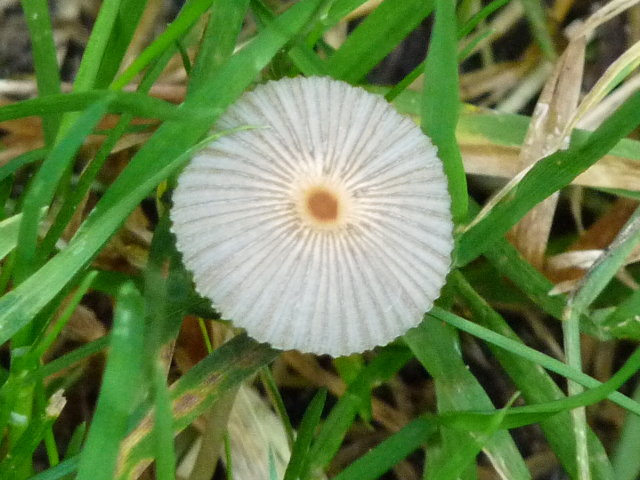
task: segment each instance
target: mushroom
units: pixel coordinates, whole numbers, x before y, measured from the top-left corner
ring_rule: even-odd
[[[413,122],[399,114],[385,100],[360,88],[325,77],[298,77],[269,82],[244,95],[219,119],[218,128],[225,129],[246,125],[265,127],[239,131],[220,138],[195,155],[178,179],[171,212],[172,226],[186,267],[192,272],[197,292],[210,299],[221,315],[247,330],[249,336],[278,348],[341,356],[386,344],[418,324],[438,296],[449,269],[453,239],[447,182],[435,147]]]

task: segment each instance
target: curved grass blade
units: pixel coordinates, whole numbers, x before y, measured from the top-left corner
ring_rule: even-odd
[[[481,339],[499,348],[567,378],[575,381],[590,389],[602,385],[599,381],[581,372],[576,371],[565,364],[553,358],[524,345],[520,342],[493,331],[487,328],[469,321],[435,306],[428,315],[433,317],[439,321],[445,322],[457,328]],[[618,392],[614,392],[606,398],[635,414],[640,415],[640,404]],[[473,306],[474,310],[479,314],[478,306]]]
[[[28,0],[21,2],[31,41],[31,45],[39,96],[45,96],[60,93],[61,89],[60,71],[58,66],[56,49],[47,0]],[[42,124],[46,146],[51,147],[55,140],[61,119],[59,113],[55,112],[48,115],[43,115]]]
[[[47,150],[43,148],[30,151],[13,158],[6,164],[0,167],[0,183],[14,173],[20,168],[26,165],[42,160],[47,154]]]
[[[115,471],[118,452],[120,443],[125,436],[129,419],[136,405],[136,399],[140,399],[140,393],[142,373],[144,333],[144,303],[141,295],[132,283],[127,283],[121,288],[117,298],[109,354],[95,413],[80,460],[77,479],[82,480],[111,480]]]
[[[573,409],[595,404],[603,400],[616,391],[640,369],[640,349],[636,349],[621,368],[606,382],[578,394],[547,402],[519,407],[513,407],[502,412],[503,416],[499,424],[499,428],[510,429],[540,422],[552,415]],[[444,424],[465,430],[472,429],[484,430],[490,427],[499,411],[474,412],[470,411],[460,412],[446,412],[442,414],[440,421]]]
[[[198,53],[189,78],[188,91],[201,89],[201,84],[231,56],[235,47],[248,8],[249,0],[237,0],[233,2],[216,2],[215,8],[211,10],[209,20],[199,47]]]
[[[296,480],[307,477],[302,475],[305,468],[305,463],[308,463],[308,456],[309,448],[313,439],[316,427],[318,426],[325,403],[327,394],[326,390],[321,389],[314,397],[306,410],[300,425],[297,438],[293,446],[289,463],[286,470],[283,480]]]
[[[640,474],[640,456],[637,455],[637,447],[640,443],[640,416],[636,415],[627,414],[623,426],[619,440],[612,455],[612,463],[616,480],[636,480]],[[633,399],[640,402],[640,386],[636,386]]]
[[[94,85],[95,88],[106,88],[113,79],[121,65],[123,59],[148,2],[148,0],[123,0],[119,7],[119,13],[115,21],[101,59],[98,71],[96,73]]]
[[[334,477],[334,480],[376,480],[411,453],[427,442],[437,431],[438,424],[425,418],[419,418],[414,420],[397,433],[382,442],[377,446],[344,469],[341,473]]]
[[[537,0],[520,0],[523,5],[525,14],[530,25],[534,36],[543,53],[547,59],[553,61],[557,56],[554,46],[554,42],[549,31],[548,24],[546,17],[544,2]]]
[[[142,52],[136,58],[126,69],[122,74],[113,81],[110,87],[111,90],[119,90],[131,81],[145,68],[184,35],[191,27],[216,0],[193,0],[186,3],[178,16],[167,28],[164,32],[160,35]]]
[[[20,224],[22,218],[22,214],[17,214],[0,222],[0,260],[1,260],[14,249],[17,243]]]
[[[20,226],[13,275],[14,281],[18,284],[25,280],[33,269],[37,268],[35,262],[39,223],[42,209],[50,204],[60,181],[65,171],[69,169],[76,153],[86,138],[93,130],[106,112],[111,97],[107,96],[91,106],[79,117],[77,122],[69,129],[67,134],[51,151],[37,172],[24,198],[23,211],[23,216]]]
[[[373,11],[349,36],[342,46],[326,62],[328,72],[332,77],[352,83],[357,83],[413,30],[417,27],[422,20],[429,15],[433,8],[433,0],[386,0]]]
[[[393,376],[411,357],[411,352],[407,349],[399,349],[390,345],[383,350],[365,367],[354,381],[349,386],[344,394],[330,412],[309,452],[309,462],[306,466],[306,471],[311,472],[324,468],[331,460],[339,448],[348,430],[351,426],[355,417],[362,409],[363,402],[369,399],[372,386]]]
[[[73,89],[76,92],[82,92],[94,88],[98,71],[102,60],[116,20],[120,11],[121,0],[105,0],[102,4],[83,54],[82,60],[75,78]]]
[[[67,194],[57,214],[40,245],[39,254],[40,258],[46,258],[50,255],[63,232],[90,189],[112,150],[124,133],[133,119],[133,115],[129,113],[122,115],[115,126],[109,130],[105,139],[89,164],[83,170],[73,190]],[[149,69],[138,87],[138,92],[147,93],[173,55],[173,51],[168,51]]]
[[[289,49],[288,54],[296,67],[302,72],[307,75],[328,75],[325,64],[316,53],[312,49],[302,42],[298,42]],[[265,25],[270,23],[275,17],[272,11],[264,4],[262,0],[252,0],[252,9],[257,18]]]
[[[424,69],[425,80],[422,98],[421,125],[424,132],[429,135],[438,149],[438,155],[442,161],[448,180],[452,214],[455,223],[459,223],[467,217],[468,198],[466,178],[462,159],[455,135],[460,105],[457,52],[457,25],[455,11],[455,3],[448,0],[436,0],[435,22]]]
[[[54,467],[33,476],[30,480],[52,480],[67,479],[69,475],[77,471],[77,467],[79,459],[77,456],[63,461]]]
[[[102,101],[108,102],[108,113],[129,113],[141,118],[149,118],[163,120],[178,120],[183,119],[185,114],[204,118],[208,115],[201,109],[195,109],[187,112],[168,102],[136,92],[87,91],[82,92],[58,94],[35,98],[4,106],[0,108],[0,121],[64,112],[71,112],[84,110],[96,103]]]

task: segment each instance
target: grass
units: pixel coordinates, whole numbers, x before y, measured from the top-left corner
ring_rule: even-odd
[[[610,99],[638,65],[637,46],[619,56],[572,110],[571,125],[577,125],[599,105],[605,113],[594,130],[574,129],[566,149],[548,151],[539,162],[487,201],[485,187],[471,172],[510,178],[523,168],[516,156],[528,137],[563,139],[527,112],[498,112],[481,104],[528,104],[536,98],[513,98],[544,62],[554,63],[563,48],[549,14],[559,14],[563,2],[460,1],[385,0],[332,44],[328,32],[339,35],[346,16],[372,4],[363,0],[299,0],[288,8],[277,0],[198,0],[187,2],[174,20],[143,48],[136,45],[136,31],[145,29],[145,10],[154,6],[138,0],[103,0],[72,85],[62,83],[48,4],[41,0],[23,2],[39,95],[0,106],[4,132],[0,177],[0,338],[4,358],[0,368],[0,478],[62,479],[67,478],[211,478],[221,452],[226,450],[227,478],[240,477],[238,456],[245,455],[270,478],[311,479],[327,472],[342,480],[388,478],[473,479],[488,472],[510,479],[544,478],[534,461],[539,454],[572,479],[633,479],[640,475],[636,452],[640,428],[640,398],[632,381],[640,367],[639,351],[628,352],[629,342],[639,339],[637,269],[629,265],[640,241],[637,212],[617,218],[638,177],[640,94],[631,94],[618,105]],[[363,86],[393,101],[399,111],[414,118],[437,145],[447,174],[457,232],[453,269],[436,307],[402,339],[369,353],[331,361],[274,350],[239,333],[225,343],[232,330],[195,292],[175,247],[167,214],[176,174],[209,139],[210,126],[246,90],[267,79],[299,74],[328,76]],[[580,209],[592,217],[585,231],[575,230],[562,203],[556,212],[569,226],[552,229],[547,251],[599,250],[602,254],[592,266],[567,272],[552,269],[551,257],[542,271],[506,238],[510,229],[544,199],[582,187]],[[265,419],[253,419],[263,444],[244,454],[234,442],[233,403],[249,401],[236,394],[241,384],[261,385],[274,408],[269,412],[284,432],[279,440]],[[394,82],[383,87],[369,84],[371,71],[423,22],[432,22],[428,53]],[[532,42],[522,55],[534,60],[524,74],[498,55],[496,30],[513,15],[527,24]],[[522,75],[510,90],[499,83],[471,100],[466,96],[471,70]],[[11,128],[36,116],[43,123],[40,140],[12,155]],[[156,97],[169,72],[180,71],[180,103]],[[188,462],[197,438],[210,439],[212,453]],[[96,393],[83,412],[74,402],[82,388]],[[595,428],[603,410],[611,411],[613,427]],[[607,370],[601,354],[613,345],[617,354]],[[567,92],[557,91],[548,108],[560,108]],[[569,285],[569,294],[553,292],[554,284]],[[593,165],[600,175],[581,175]]]

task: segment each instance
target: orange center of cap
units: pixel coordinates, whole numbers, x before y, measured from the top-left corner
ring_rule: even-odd
[[[323,188],[317,188],[309,192],[306,198],[306,208],[311,217],[315,220],[322,223],[328,223],[336,221],[338,219],[339,211],[339,202],[334,193]]]

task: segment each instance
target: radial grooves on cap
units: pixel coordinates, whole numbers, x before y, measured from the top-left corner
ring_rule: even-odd
[[[219,120],[218,129],[248,125],[267,127],[240,131],[222,138],[196,155],[180,177],[170,218],[184,262],[193,273],[197,290],[213,302],[219,311],[258,340],[268,342],[277,348],[343,355],[389,342],[419,322],[439,293],[449,267],[453,240],[446,181],[434,147],[413,123],[395,112],[384,100],[361,89],[325,77],[287,79],[268,83],[245,95]],[[299,203],[315,192],[332,192],[337,204],[323,203],[322,208]],[[309,221],[315,214],[317,222]]]

